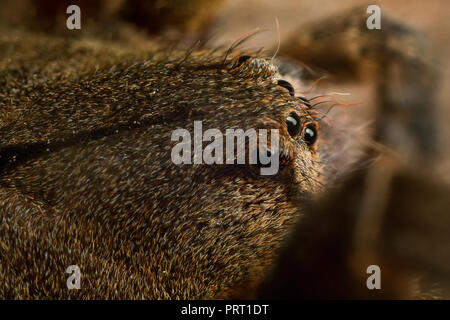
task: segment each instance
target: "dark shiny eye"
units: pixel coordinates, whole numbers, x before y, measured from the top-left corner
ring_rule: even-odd
[[[281,79],[277,81],[277,84],[282,87],[288,90],[289,94],[293,97],[295,96],[295,92],[293,86],[288,82],[284,80]]]
[[[308,146],[312,146],[316,141],[318,136],[317,128],[315,124],[311,123],[310,123],[306,125],[303,130],[302,137],[305,142]]]
[[[247,55],[242,55],[244,56],[240,56],[234,64],[231,69],[237,68],[243,64],[245,62],[251,58],[251,56]]]
[[[288,131],[291,136],[291,137],[295,137],[299,135],[301,127],[301,124],[299,116],[294,112],[292,112],[286,117],[285,121],[286,121]]]
[[[238,65],[240,65],[252,57],[248,55],[242,55],[244,56],[240,56],[238,59]]]

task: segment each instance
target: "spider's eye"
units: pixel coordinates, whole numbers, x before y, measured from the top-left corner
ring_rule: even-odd
[[[316,141],[318,136],[317,129],[316,125],[312,123],[308,123],[304,128],[303,130],[302,137],[305,142],[308,146],[312,146]]]
[[[247,55],[242,55],[244,56],[240,56],[231,68],[232,69],[240,67],[242,64],[251,58],[251,56]]]
[[[244,56],[240,56],[238,59],[238,60],[237,64],[240,65],[252,57],[248,55],[242,55]]]
[[[292,138],[293,137],[297,137],[300,132],[301,127],[300,129],[301,124],[299,116],[294,112],[291,112],[288,117],[287,116],[285,120],[286,122],[288,131]]]
[[[293,97],[295,96],[295,92],[293,86],[288,82],[284,80],[281,79],[277,81],[277,84],[282,87],[288,90],[289,94]]]

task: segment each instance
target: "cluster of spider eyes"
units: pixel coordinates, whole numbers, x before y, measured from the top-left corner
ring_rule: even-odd
[[[309,146],[311,146],[316,142],[318,134],[316,125],[314,123],[310,122],[302,126],[301,121],[299,117],[295,112],[291,112],[285,119],[287,126],[288,131],[291,137],[295,139],[301,136],[302,140]]]
[[[303,124],[299,116],[295,112],[291,112],[286,118],[285,120],[289,134],[294,139],[301,138],[308,146],[312,146],[317,140],[318,134],[317,129],[317,125],[313,122],[308,122],[305,124]],[[281,79],[276,83],[280,86],[288,90],[289,94],[293,97],[295,97],[294,87],[288,82]],[[232,69],[240,66],[252,57],[248,55],[244,55],[239,57],[232,68]],[[311,107],[307,99],[301,97],[299,98],[307,107]]]
[[[291,112],[286,118],[285,120],[287,127],[289,133],[292,138],[296,139],[300,137],[308,146],[312,146],[316,142],[318,135],[317,129],[317,125],[313,122],[309,122],[303,125],[301,120],[299,116],[295,112]],[[277,84],[287,89],[290,95],[294,97],[295,96],[294,89],[290,83],[284,80],[278,80]],[[301,100],[309,107],[308,102],[302,99]]]

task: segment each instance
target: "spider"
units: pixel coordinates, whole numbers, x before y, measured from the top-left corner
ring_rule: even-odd
[[[212,42],[210,32],[218,3],[194,2],[120,1],[113,5],[80,1],[81,13],[88,18],[80,32],[64,29],[65,3],[50,1],[32,1],[37,15],[17,28],[6,23],[0,45],[0,84],[0,199],[0,298],[153,298],[162,299],[249,298],[436,298],[450,296],[448,185],[431,171],[439,150],[436,90],[439,80],[434,55],[418,33],[382,14],[381,30],[368,30],[366,5],[302,26],[269,50],[245,48],[259,30],[247,32],[225,47]],[[239,163],[232,157],[242,148],[245,154],[260,147],[273,157],[273,140],[241,140],[231,158],[206,164],[195,157],[196,148],[216,154],[224,151],[209,141],[222,139],[222,133],[237,129],[278,130],[280,139],[276,174],[264,176],[259,173],[266,162]],[[373,102],[344,100],[348,92],[324,91],[327,76],[329,86],[357,90],[370,83],[373,88]],[[181,128],[188,132],[179,149],[195,155],[190,163],[171,162],[172,133]],[[356,130],[356,118],[348,117],[348,110],[362,109],[366,103],[375,106],[372,130]],[[195,130],[200,121],[216,133],[197,141]],[[76,270],[83,276],[71,285],[66,270]],[[352,144],[356,135],[363,142]],[[359,85],[347,86],[351,80]],[[30,31],[30,25],[41,32]],[[370,277],[373,270],[379,278]]]

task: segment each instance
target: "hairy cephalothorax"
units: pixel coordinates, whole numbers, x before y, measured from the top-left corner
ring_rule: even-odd
[[[321,184],[321,166],[317,152],[316,140],[318,132],[317,116],[305,98],[299,99],[268,58],[256,55],[244,57],[236,52],[224,52],[196,51],[184,56],[176,52],[156,53],[148,52],[146,59],[131,59],[127,63],[118,53],[115,61],[111,53],[102,67],[77,73],[48,76],[48,69],[65,70],[67,51],[73,52],[74,43],[61,44],[55,39],[51,45],[60,48],[59,61],[53,60],[49,68],[44,56],[40,57],[44,66],[29,73],[21,72],[22,64],[4,71],[9,77],[3,100],[9,105],[1,127],[2,199],[2,261],[1,272],[6,280],[0,289],[3,297],[48,297],[111,298],[209,298],[219,295],[224,296],[235,287],[249,286],[261,280],[290,224],[298,215],[290,200],[318,192]],[[205,129],[279,129],[279,173],[262,177],[259,164],[173,164],[171,133],[179,127],[192,131],[197,119]],[[73,262],[83,270],[84,288],[77,292],[68,291],[64,281],[64,269]],[[78,63],[91,54],[92,50],[85,49],[70,55]],[[19,208],[18,216],[10,211],[19,203],[27,209]],[[37,279],[30,283],[19,279]]]
[[[327,121],[329,108],[342,103],[330,94],[310,92],[316,82],[294,60],[297,54],[291,45],[279,49],[289,60],[261,52],[237,50],[245,36],[228,48],[210,48],[196,44],[187,50],[176,50],[150,40],[135,46],[119,40],[109,41],[88,35],[68,39],[6,28],[0,41],[0,180],[0,298],[174,298],[329,297],[411,297],[424,292],[410,285],[418,271],[438,270],[439,280],[447,279],[448,270],[422,251],[416,256],[406,249],[402,238],[399,247],[382,238],[395,240],[396,232],[426,225],[421,207],[415,212],[412,227],[405,223],[405,213],[412,208],[402,203],[405,196],[421,194],[426,199],[442,199],[445,188],[431,183],[439,192],[428,194],[423,192],[421,177],[403,175],[403,160],[385,160],[370,166],[378,154],[390,154],[378,146],[373,148],[357,167],[360,171],[343,182],[334,178],[344,176],[344,163],[357,160],[338,153],[343,139]],[[228,129],[279,130],[278,171],[270,176],[260,174],[268,163],[222,163],[208,164],[196,162],[195,155],[187,163],[175,164],[171,155],[176,142],[171,135],[180,128],[194,134],[196,123],[201,121],[202,129],[216,129],[224,136]],[[393,280],[384,292],[365,292],[364,267],[369,262],[382,264]],[[405,126],[405,133],[415,147],[406,149],[381,135],[375,137],[390,148],[405,151],[404,158],[409,159],[423,147],[422,131],[416,133],[414,126]],[[380,110],[393,113],[398,101],[381,73],[376,78],[380,95]],[[422,75],[430,69],[421,60],[403,64],[400,52],[396,51],[394,67],[399,69],[398,83],[403,84],[409,74],[402,73],[414,64]],[[65,269],[76,264],[82,271],[82,289],[67,290]],[[432,92],[423,93],[434,81],[431,71],[424,82],[416,81],[412,89],[432,107]],[[328,279],[319,279],[332,270],[341,271],[340,290],[330,290]],[[442,213],[446,201],[436,201],[437,218],[432,226],[440,225],[443,233],[449,225]],[[399,200],[394,200],[375,187],[396,184]],[[273,141],[262,142],[245,144],[249,154],[260,147],[272,152]],[[360,221],[361,211],[371,206],[374,196],[384,199],[367,218]],[[416,269],[404,273],[404,260],[415,262]],[[371,56],[375,63],[384,63],[389,54]],[[380,223],[389,220],[388,210],[396,212],[393,225]],[[389,39],[376,36],[375,49]],[[366,226],[375,226],[379,233],[371,234]],[[423,244],[436,247],[439,238]],[[368,40],[361,50],[373,50]],[[388,130],[402,117],[394,117]],[[434,123],[431,111],[426,122]],[[446,246],[441,246],[442,254],[446,258]],[[319,281],[310,279],[315,271]],[[420,235],[430,231],[423,226]],[[342,23],[341,27],[358,25]],[[204,140],[200,149],[209,145]]]

